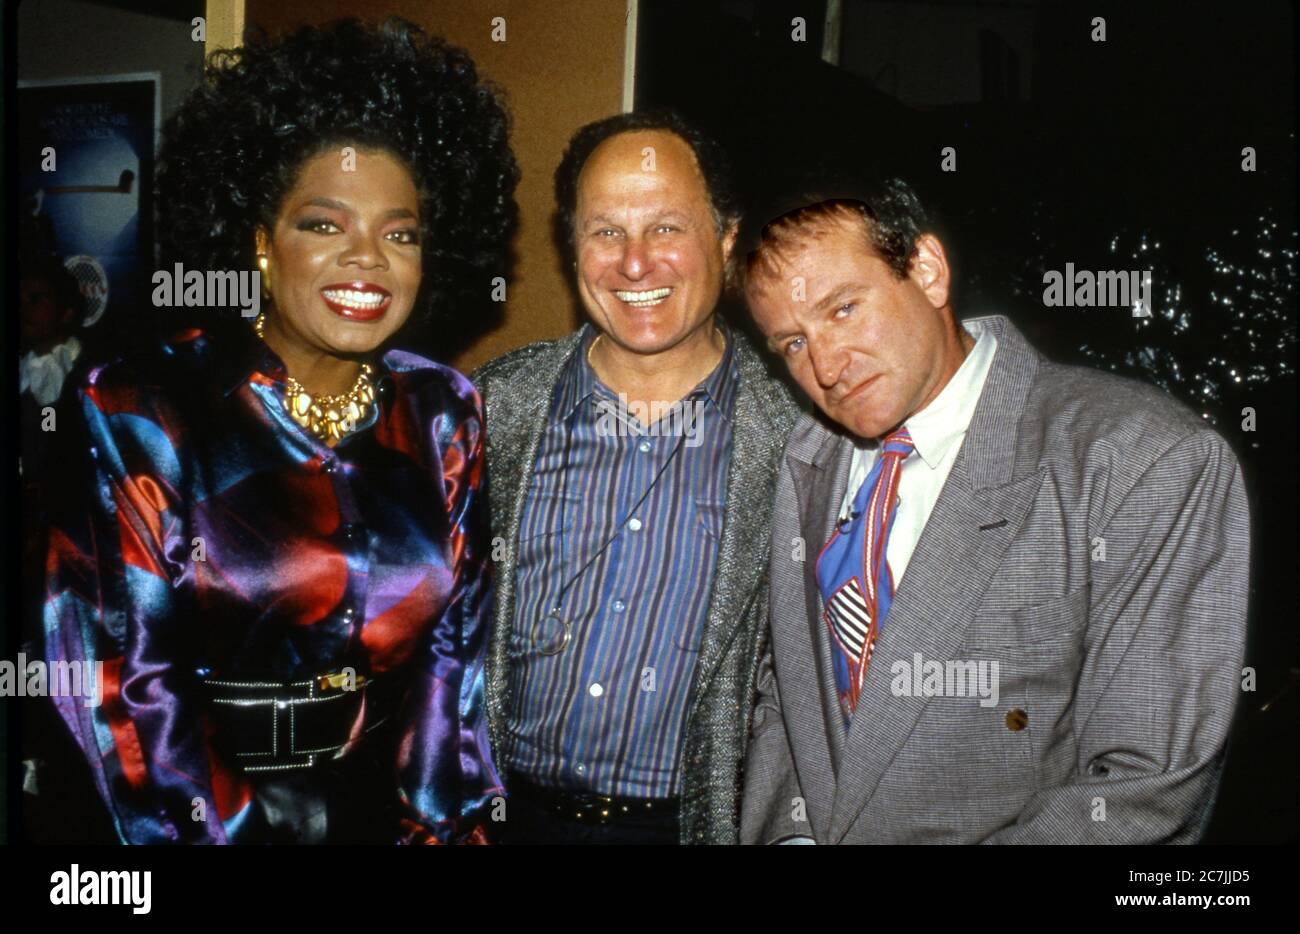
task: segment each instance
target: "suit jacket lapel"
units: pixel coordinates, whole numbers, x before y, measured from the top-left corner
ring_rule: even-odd
[[[857,819],[927,705],[928,697],[895,697],[891,691],[891,665],[901,660],[913,665],[918,652],[923,661],[953,659],[988,584],[1024,520],[1042,482],[1043,470],[1023,465],[1016,477],[1016,428],[1037,367],[1037,355],[1005,319],[987,319],[1000,343],[976,409],[955,463],[922,534],[883,625],[860,699],[845,739],[830,830],[831,842],[840,842]]]
[[[843,726],[833,718],[839,717],[832,670],[829,639],[821,622],[821,600],[815,577],[815,560],[833,530],[851,462],[852,442],[816,422],[807,433],[797,429],[786,453],[798,515],[790,519],[775,517],[774,528],[798,532],[805,544],[799,585],[803,598],[792,607],[789,616],[771,620],[773,646],[778,658],[789,662],[779,663],[784,713],[799,774],[800,788],[808,802],[808,816],[817,839],[824,839],[829,829],[836,787],[835,775],[843,739]],[[773,538],[772,562],[790,561],[790,543]],[[789,580],[789,576],[773,571],[772,580]]]
[[[854,444],[847,438],[829,432],[810,465],[792,459],[791,467],[800,503],[800,520],[806,545],[804,576],[808,626],[801,628],[800,636],[806,637],[806,656],[815,660],[822,720],[825,725],[826,744],[832,775],[838,771],[844,736],[832,663],[832,644],[823,619],[824,603],[816,580],[816,564],[818,557],[834,532],[851,469]]]

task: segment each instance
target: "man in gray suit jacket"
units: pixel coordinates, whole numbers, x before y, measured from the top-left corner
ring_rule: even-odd
[[[776,493],[771,560],[771,652],[764,662],[744,788],[742,841],[839,843],[1194,842],[1204,830],[1219,782],[1226,739],[1239,692],[1247,610],[1249,517],[1239,466],[1228,444],[1187,408],[1146,384],[1045,360],[1004,316],[955,320],[948,261],[911,189],[896,180],[854,197],[806,202],[758,229],[743,248],[742,287],[760,327],[823,415],[801,419],[787,445]]]
[[[577,291],[592,322],[573,335],[509,352],[473,374],[485,399],[487,468],[497,574],[495,615],[487,666],[487,703],[493,747],[509,796],[501,837],[506,843],[732,843],[738,838],[740,772],[754,701],[760,634],[765,627],[768,523],[780,452],[799,412],[791,396],[747,340],[715,316],[725,259],[736,234],[734,202],[717,145],[673,115],[629,114],[584,127],[572,140],[556,176],[562,235],[572,249]]]

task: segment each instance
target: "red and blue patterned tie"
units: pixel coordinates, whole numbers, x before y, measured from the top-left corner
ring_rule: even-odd
[[[915,448],[905,427],[885,437],[877,462],[854,498],[852,519],[842,522],[817,558],[816,574],[825,607],[824,616],[834,643],[834,667],[841,707],[847,722],[855,711],[879,629],[891,605],[895,585],[886,558],[888,540],[896,510],[898,486],[903,462]]]

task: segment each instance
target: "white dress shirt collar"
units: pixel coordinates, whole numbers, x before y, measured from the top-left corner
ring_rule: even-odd
[[[932,471],[944,464],[951,449],[962,441],[972,418],[997,349],[996,337],[979,318],[961,322],[962,326],[977,341],[961,365],[935,399],[927,406],[904,422],[913,441],[918,457]],[[874,465],[878,439],[858,441],[855,446],[849,480],[841,506],[840,521],[851,518],[854,498]]]
[[[936,469],[953,445],[960,443],[969,425],[981,394],[997,345],[996,337],[977,320],[961,324],[977,340],[959,368],[934,400],[904,423],[913,441],[917,453],[930,469]]]

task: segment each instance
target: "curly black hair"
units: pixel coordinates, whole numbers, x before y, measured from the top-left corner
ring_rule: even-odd
[[[210,55],[203,79],[165,126],[157,176],[161,244],[165,260],[200,269],[254,269],[254,230],[261,225],[269,231],[304,162],[324,151],[347,144],[390,152],[411,170],[421,201],[423,280],[416,310],[430,317],[464,313],[489,301],[493,276],[507,276],[511,235],[518,219],[514,193],[520,173],[509,143],[509,118],[500,91],[480,78],[470,54],[394,16],[378,26],[346,18],[321,27],[302,27],[282,38],[252,35],[244,46]]]
[[[703,130],[672,109],[656,108],[615,115],[583,126],[571,138],[554,177],[558,210],[555,220],[555,237],[567,258],[573,259],[573,217],[576,210],[579,178],[587,161],[600,144],[616,135],[636,131],[659,130],[669,132],[681,138],[691,149],[705,182],[716,227],[720,236],[740,218],[740,204],[732,182],[729,161],[723,147]]]

